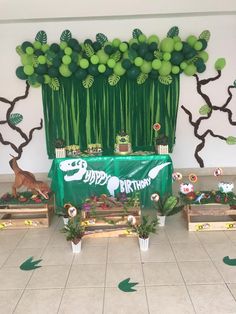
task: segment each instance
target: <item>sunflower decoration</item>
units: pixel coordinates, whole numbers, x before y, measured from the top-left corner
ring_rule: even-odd
[[[198,178],[196,174],[192,173],[190,173],[188,177],[189,181],[192,183],[196,183],[198,180]]]

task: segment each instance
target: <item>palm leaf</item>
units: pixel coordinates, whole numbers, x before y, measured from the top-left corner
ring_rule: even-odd
[[[54,78],[56,77],[52,78],[49,84],[49,86],[53,89],[51,90],[58,91],[60,87],[60,83],[58,79],[59,78]]]
[[[199,39],[203,39],[207,41],[208,42],[210,38],[210,31],[209,30],[205,30],[200,34]]]
[[[90,44],[86,43],[84,45],[84,50],[87,56],[87,57],[91,58],[90,57],[94,55],[94,50],[92,46]]]
[[[132,34],[133,38],[138,39],[139,35],[143,34],[141,30],[139,29],[134,29],[132,32]]]
[[[36,34],[35,40],[40,42],[42,44],[46,44],[47,42],[47,35],[45,31],[42,30],[40,31]]]
[[[71,34],[70,30],[64,30],[61,35],[60,38],[61,43],[62,41],[67,42],[72,38],[72,34]]]
[[[113,59],[117,62],[120,60],[121,56],[121,52],[118,50],[109,57],[112,59]]]
[[[93,76],[89,74],[90,75],[87,75],[86,79],[82,81],[82,83],[85,88],[89,88],[93,85],[94,79],[94,77]]]
[[[9,120],[11,124],[16,125],[20,123],[23,119],[23,116],[21,114],[17,113],[14,113],[10,115],[10,119]]]
[[[141,85],[141,84],[145,83],[146,79],[148,78],[148,74],[142,73],[140,73],[137,79],[137,84]]]
[[[96,39],[101,45],[103,47],[105,43],[106,41],[107,43],[108,39],[104,34],[100,33],[99,33],[97,34],[96,35]]]
[[[172,76],[170,75],[166,76],[159,76],[158,79],[160,83],[166,85],[170,85],[172,82]]]
[[[111,86],[115,86],[119,81],[120,80],[120,76],[118,76],[118,75],[114,73],[108,77],[108,82]]]
[[[16,51],[19,56],[20,54],[20,56],[24,54],[24,52],[21,47],[21,45],[20,45],[16,47]]]
[[[175,26],[171,28],[170,29],[167,34],[167,37],[171,37],[172,38],[179,35],[179,28],[176,26]]]

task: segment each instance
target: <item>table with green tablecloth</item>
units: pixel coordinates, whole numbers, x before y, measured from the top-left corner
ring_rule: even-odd
[[[164,194],[172,192],[172,174],[173,168],[171,159],[169,155],[131,155],[127,156],[97,156],[70,158],[60,158],[54,159],[48,175],[52,179],[51,188],[55,192],[56,200],[56,213],[60,213],[65,203],[70,203],[76,206],[80,206],[87,197],[104,194],[113,196],[117,196],[120,193],[125,193],[129,196],[139,193],[142,208],[151,208],[152,204],[151,199],[151,195],[156,192],[163,196]]]

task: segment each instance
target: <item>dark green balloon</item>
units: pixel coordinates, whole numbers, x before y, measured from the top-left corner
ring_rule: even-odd
[[[152,52],[156,50],[157,50],[158,45],[157,44],[156,42],[152,42],[150,45],[149,43],[148,50]]]
[[[88,74],[86,70],[84,69],[79,68],[75,73],[75,77],[80,80],[84,80],[87,76],[87,74]]]
[[[55,57],[57,58],[54,58],[52,62],[53,66],[57,68],[58,67],[60,66],[62,62],[60,58],[59,57]]]
[[[193,48],[186,42],[181,42],[183,43],[183,47],[182,51],[184,55],[185,55],[192,51]]]
[[[196,57],[197,51],[192,48],[188,53],[185,53],[185,57],[187,60],[192,59],[195,55]]]
[[[112,75],[113,71],[113,69],[108,67],[107,67],[105,72],[102,74],[107,77],[111,75]]]
[[[88,67],[88,71],[90,75],[94,76],[98,76],[99,75],[98,66],[97,64],[92,64]]]
[[[19,66],[16,70],[16,75],[19,79],[24,80],[25,80],[29,77],[24,73],[24,67],[23,66]]]
[[[150,74],[149,72],[149,77],[152,79],[157,79],[159,75],[159,72],[156,70],[151,70]]]
[[[71,56],[72,60],[72,61],[77,63],[78,61],[78,56],[79,56],[78,52],[73,51]]]
[[[139,44],[137,43],[132,43],[130,47],[134,50],[138,50],[139,46]]]
[[[43,84],[44,83],[44,79],[43,75],[38,75],[36,78],[36,80],[38,83]]]
[[[78,68],[78,67],[77,63],[73,62],[71,62],[68,67],[71,72],[74,73]]]
[[[104,48],[105,53],[109,55],[113,53],[113,47],[110,45],[106,45]]]
[[[21,47],[24,52],[26,52],[26,48],[29,47],[33,47],[32,43],[28,41],[26,41],[22,43]]]
[[[68,46],[73,49],[79,45],[79,44],[78,40],[74,38],[70,38],[68,42]]]
[[[52,45],[51,43],[50,50],[56,53],[58,53],[60,51],[60,47],[57,43],[53,43]]]
[[[47,70],[47,65],[45,64],[40,64],[35,68],[35,72],[40,75],[46,74],[48,69]]]
[[[34,55],[38,56],[37,57],[41,55],[45,55],[44,54],[41,50],[38,49],[34,51]]]
[[[144,43],[141,43],[139,46],[138,51],[138,55],[144,58],[145,55],[148,51],[148,44]]]
[[[102,48],[102,45],[97,41],[95,41],[92,45],[92,46],[96,53],[98,51]]]
[[[206,40],[204,39],[200,39],[198,40],[202,43],[202,47],[201,51],[206,49],[208,44]]]
[[[59,72],[58,68],[52,67],[51,66],[48,70],[48,75],[51,77],[55,77],[59,76]]]
[[[127,77],[130,79],[134,79],[133,80],[137,78],[140,73],[140,69],[138,67],[134,66],[133,66],[129,69],[128,69],[126,73],[127,73]]]
[[[154,57],[152,53],[151,52],[147,52],[144,57],[145,60],[148,61],[153,61]]]
[[[182,52],[174,51],[171,54],[171,60],[170,60],[173,65],[180,65],[180,64],[184,59],[184,54],[183,56]]]
[[[121,63],[123,68],[127,70],[132,66],[132,62],[128,59],[124,59],[124,61],[123,59]]]

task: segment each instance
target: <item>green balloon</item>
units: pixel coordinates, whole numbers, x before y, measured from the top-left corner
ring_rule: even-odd
[[[142,65],[144,62],[143,58],[139,57],[136,57],[134,61],[134,64],[139,67],[142,66]]]
[[[60,74],[64,77],[70,77],[72,74],[73,73],[69,70],[68,65],[62,64],[59,68],[59,70]]]
[[[44,65],[40,64],[35,68],[35,71],[36,73],[41,75],[47,73],[47,67],[44,63]]]
[[[118,74],[116,75],[120,76],[124,75],[126,71],[122,66],[121,62],[120,62],[116,63],[116,64],[113,70],[115,74]]]
[[[155,70],[159,70],[162,64],[161,60],[157,59],[154,59],[152,62],[152,68]]]
[[[183,45],[181,41],[177,41],[179,42],[175,42],[174,46],[174,50],[179,51],[181,51],[183,49]]]
[[[181,38],[178,36],[174,36],[173,39],[175,43],[177,42],[181,42]]]
[[[123,52],[127,51],[128,47],[128,44],[124,42],[123,42],[119,45],[119,49],[122,53]]]
[[[207,62],[209,57],[208,53],[205,51],[200,51],[198,54],[198,56],[202,59],[203,59],[204,62]]]
[[[140,69],[138,67],[134,66],[133,66],[128,70],[127,71],[127,76],[128,78],[133,80],[137,78],[140,73]]]
[[[89,66],[89,61],[87,59],[83,58],[79,61],[79,66],[83,69],[87,69]]]
[[[163,60],[165,61],[169,61],[171,58],[171,54],[169,52],[165,52],[163,55]]]
[[[156,35],[152,35],[148,37],[147,42],[149,44],[154,43],[158,44],[160,40],[159,41],[159,37]]]
[[[54,67],[50,67],[48,70],[48,75],[51,77],[55,77],[59,76],[59,69]]]
[[[99,57],[96,55],[92,55],[94,56],[91,56],[90,60],[93,65],[94,63],[94,65],[99,63]]]
[[[152,68],[152,63],[147,61],[146,62],[145,60],[140,68],[141,72],[147,74],[150,72],[151,72]]]
[[[193,47],[197,40],[197,37],[193,35],[189,35],[191,36],[188,36],[186,40],[188,44],[192,47]]]
[[[75,77],[80,80],[84,80],[87,76],[88,72],[87,74],[87,71],[81,68],[79,69],[75,72]]]
[[[172,73],[174,74],[178,74],[180,72],[180,68],[177,66],[173,66],[171,70]]]
[[[70,47],[66,47],[64,50],[64,53],[67,55],[71,55],[73,51],[72,50]]]
[[[59,45],[61,49],[62,50],[63,50],[68,46],[67,42],[63,41],[62,42],[61,41]]]
[[[41,50],[44,52],[47,52],[45,51],[49,50],[49,45],[48,44],[44,44],[41,46]]]
[[[181,62],[180,67],[183,71],[187,66],[187,63],[185,62]]]
[[[146,35],[142,34],[141,33],[138,37],[138,41],[141,43],[142,43],[146,42],[147,38]]]
[[[116,64],[116,61],[113,59],[108,59],[107,64],[109,68],[114,68]]]
[[[189,64],[189,66],[188,64],[184,70],[184,72],[187,76],[191,76],[194,75],[197,71],[197,69],[195,65],[191,64]]]
[[[28,65],[32,65],[32,60],[33,62],[32,58],[33,57],[26,54],[22,54],[24,55],[21,55],[21,61],[22,65],[25,65],[23,66]]]
[[[104,64],[100,64],[98,67],[99,74],[100,73],[104,73],[106,70],[106,66]]]
[[[109,58],[109,57],[105,52],[105,51],[101,49],[102,50],[97,51],[96,55],[97,55],[99,59],[99,63],[104,64],[106,64]]]
[[[33,74],[34,73],[34,69],[32,65],[25,65],[24,68],[24,73],[29,76]]]
[[[68,55],[64,55],[62,59],[63,64],[68,65],[71,63],[71,57]]]
[[[164,38],[161,42],[160,47],[163,52],[169,52],[169,53],[173,51],[174,49],[174,42],[173,38],[167,37],[168,38]]]
[[[35,50],[31,47],[27,47],[26,49],[26,53],[29,55],[33,55],[34,51]]]
[[[166,76],[170,74],[171,72],[172,67],[170,62],[168,61],[163,61],[161,66],[159,70],[159,72],[161,76]]]
[[[16,76],[20,79],[25,80],[29,77],[25,74],[24,70],[24,67],[22,66],[21,66],[17,68],[16,71]]]
[[[113,38],[112,45],[115,47],[119,47],[120,43],[121,45],[121,40],[117,38],[115,38],[114,40]]]
[[[44,82],[45,84],[49,84],[51,81],[51,79],[49,75],[46,74],[42,77],[44,77]]]
[[[40,55],[37,60],[38,60],[39,64],[46,64],[47,59],[46,58],[45,56],[41,55]]]
[[[203,45],[201,41],[196,41],[193,47],[194,47],[194,49],[198,51],[202,50]]]
[[[138,44],[138,40],[135,38],[131,38],[129,41],[129,45],[131,46],[133,44]]]

